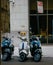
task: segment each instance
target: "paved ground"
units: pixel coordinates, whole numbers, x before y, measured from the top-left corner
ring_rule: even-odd
[[[53,65],[53,58],[51,57],[43,57],[41,61],[42,62],[35,62],[31,59],[33,58],[27,58],[29,59],[25,62],[20,62],[18,61],[18,57],[13,57],[10,61],[6,61],[6,62],[1,61],[1,65]]]
[[[15,50],[11,60],[10,61],[6,61],[6,62],[1,61],[1,65],[53,65],[53,45],[49,46],[42,46],[42,50],[43,54],[41,62],[34,62],[32,59],[31,55],[29,53],[29,56],[27,57],[29,57],[27,61],[25,62],[19,62],[18,59],[18,49],[19,48],[15,47]]]
[[[42,53],[43,57],[53,57],[53,45],[49,45],[51,46],[42,46]],[[19,56],[18,49],[18,47],[16,47],[14,48],[14,52],[13,56]],[[29,57],[31,57],[30,52],[29,53]]]

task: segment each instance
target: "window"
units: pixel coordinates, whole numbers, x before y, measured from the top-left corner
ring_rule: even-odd
[[[45,43],[48,42],[48,43],[53,43],[52,39],[53,40],[53,0],[38,0],[43,2],[43,13],[40,14],[39,13],[37,13],[37,0],[29,0],[29,16],[30,16],[30,20],[29,20],[30,21],[30,28],[32,29],[30,30],[32,32],[32,36],[33,34],[38,36],[44,36],[44,39],[42,38],[41,41],[43,43],[45,42]],[[44,42],[43,40],[45,40]],[[43,39],[43,40],[42,40]]]

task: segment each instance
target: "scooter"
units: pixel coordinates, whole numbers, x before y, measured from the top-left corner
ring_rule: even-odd
[[[27,59],[27,57],[29,53],[29,49],[28,44],[25,38],[22,38],[22,41],[19,46],[19,61],[22,62],[26,61]]]
[[[15,45],[11,44],[11,39],[7,38],[8,37],[3,37],[3,40],[1,44],[2,55],[1,53],[2,57],[1,59],[4,61],[6,61],[10,60],[14,50],[14,46]]]
[[[30,46],[30,50],[32,57],[33,55],[33,59],[36,63],[37,62],[41,61],[42,56],[42,52],[41,43],[39,39],[35,37],[32,37],[31,41],[30,44],[31,42]]]

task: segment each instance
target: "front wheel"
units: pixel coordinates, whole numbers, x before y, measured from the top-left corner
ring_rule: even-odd
[[[20,60],[18,60],[22,62],[25,61],[26,57],[26,54],[24,53],[20,53]]]
[[[5,61],[6,61],[8,57],[8,53],[4,53],[3,55],[2,53],[2,60]]]
[[[2,56],[2,61],[7,61],[11,59],[11,55],[8,53],[3,53]]]
[[[34,61],[37,62],[41,61],[41,57],[42,57],[41,53],[35,53],[34,56]]]

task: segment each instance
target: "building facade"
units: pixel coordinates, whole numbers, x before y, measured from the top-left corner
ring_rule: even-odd
[[[10,13],[9,4],[9,0],[0,0],[0,33],[10,32]],[[0,43],[1,41],[1,33],[0,35]]]
[[[1,31],[5,32],[9,32],[10,30],[10,12],[9,5],[9,1],[7,0],[1,0],[1,5],[0,3],[1,7],[1,22],[0,20],[1,24]]]
[[[53,43],[52,39],[53,41],[53,2],[52,4],[53,0],[29,0],[29,15],[30,19],[29,23],[30,21],[30,26],[32,33],[32,34],[37,35],[41,37],[42,37],[41,40],[44,44],[44,42],[47,43],[45,42],[49,43],[47,42],[52,43]],[[37,2],[40,2],[38,3],[42,2],[44,4],[40,7],[39,8],[40,10],[43,5],[43,13],[39,13],[37,9],[38,7]],[[40,6],[40,5],[39,4],[39,6]]]
[[[1,23],[0,21],[1,25],[1,31],[5,32],[9,32],[10,30],[10,32],[15,31],[19,32],[20,31],[27,31],[27,36],[31,35],[30,34],[34,35],[39,36],[42,43],[49,43],[47,42],[52,43],[53,43],[53,0],[1,0]],[[43,13],[39,13],[37,9],[37,3],[38,1],[43,3],[42,7],[43,5]]]
[[[29,42],[29,26],[28,21],[29,23],[28,17],[29,19],[28,12],[28,0],[9,0],[10,4],[10,33],[14,34],[13,35],[12,37],[14,37],[13,40],[14,41],[13,45],[14,43],[16,47],[18,43],[21,43],[21,40],[17,37],[19,36],[23,37],[22,36],[22,34],[21,35],[18,33],[21,33],[25,32],[24,35],[25,33],[27,34],[23,36],[26,37]],[[16,39],[16,40],[15,41],[15,39]],[[17,44],[15,44],[15,43],[16,43]]]

